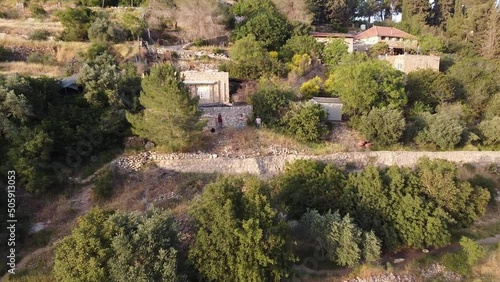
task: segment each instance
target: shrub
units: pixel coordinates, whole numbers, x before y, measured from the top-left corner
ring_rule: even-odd
[[[43,7],[38,4],[32,3],[31,5],[30,3],[29,9],[32,15],[32,17],[36,18],[41,19],[45,18],[47,16],[47,12],[43,9]]]
[[[84,41],[88,39],[88,30],[91,24],[93,13],[89,8],[83,7],[76,8],[69,8],[65,10],[58,13],[59,18],[64,28],[62,35],[62,39],[66,41]]]
[[[477,261],[483,257],[484,257],[485,253],[485,252],[484,248],[471,239],[467,237],[462,237],[460,241],[460,245],[462,248],[462,252],[465,256],[467,264],[471,266],[475,265]]]
[[[94,195],[98,201],[108,199],[113,194],[114,186],[114,179],[113,174],[111,170],[107,170],[101,174],[95,181],[94,187],[93,189]]]
[[[115,23],[103,18],[97,18],[91,25],[88,31],[88,36],[91,41],[104,42],[112,42],[117,43],[125,41],[127,37],[125,30]]]
[[[284,117],[283,122],[285,126],[285,131],[298,140],[302,142],[317,142],[329,132],[325,124],[327,120],[328,116],[327,112],[323,110],[322,106],[318,104],[308,103],[294,103]]]
[[[266,88],[260,90],[254,94],[250,98],[250,102],[253,107],[254,119],[258,116],[262,119],[262,123],[266,125],[270,125],[271,127],[276,126],[280,124],[280,120],[284,115],[288,108],[289,102],[294,98],[294,93],[275,88]]]
[[[44,29],[37,29],[30,33],[28,37],[29,37],[30,40],[47,40],[50,35],[51,35],[50,32]]]
[[[6,61],[10,58],[11,52],[10,50],[2,46],[0,46],[0,61]]]
[[[307,100],[313,98],[311,97],[318,96],[321,92],[321,87],[322,79],[317,76],[312,79],[303,83],[300,88],[299,91],[303,98]]]
[[[387,43],[385,42],[378,42],[369,49],[370,55],[375,56],[388,54],[389,50],[389,47]]]
[[[205,45],[205,43],[203,39],[197,38],[199,39],[195,39],[192,44],[192,45],[196,47],[200,47]]]
[[[48,65],[57,63],[56,62],[55,59],[51,55],[40,53],[42,52],[33,52],[27,57],[26,61],[29,63],[48,64]]]
[[[482,121],[479,125],[479,127],[483,136],[484,136],[483,143],[486,145],[493,145],[500,144],[500,116],[496,116],[492,118],[493,119]]]
[[[373,108],[368,114],[361,117],[359,122],[356,127],[368,140],[372,141],[381,146],[386,146],[396,144],[401,137],[406,124],[401,110],[382,108]]]
[[[428,143],[432,143],[436,145],[442,149],[451,149],[455,147],[460,141],[464,128],[458,120],[451,118],[447,113],[436,114],[432,115],[428,113],[424,113],[422,116],[426,124],[426,128],[418,134],[415,141],[420,144]]]

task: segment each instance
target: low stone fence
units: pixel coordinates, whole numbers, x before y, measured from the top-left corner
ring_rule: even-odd
[[[292,162],[298,159],[309,159],[318,160],[327,163],[333,163],[340,166],[351,165],[357,167],[362,167],[371,163],[381,167],[395,165],[409,167],[413,167],[421,157],[427,157],[431,159],[443,159],[458,163],[500,164],[500,152],[472,152],[468,151],[436,152],[376,151],[378,152],[345,152],[319,156],[299,155],[295,154],[283,155],[272,155],[257,157],[222,157],[215,154],[200,153],[182,154],[160,154],[152,152],[148,152],[118,159],[116,163],[121,169],[130,170],[138,170],[146,163],[153,161],[161,168],[183,172],[214,173],[237,174],[252,174],[267,178],[282,172],[287,162]]]
[[[226,127],[236,128],[242,116],[243,118],[243,125],[246,126],[246,122],[248,118],[252,116],[252,106],[248,105],[244,105],[240,106],[234,106],[212,107],[200,107],[200,109],[203,113],[201,119],[208,119],[207,128],[217,128],[217,118],[219,113],[221,114],[223,121],[223,126]]]

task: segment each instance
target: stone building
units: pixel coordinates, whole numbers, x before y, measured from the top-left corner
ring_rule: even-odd
[[[184,77],[184,82],[188,87],[192,95],[200,97],[199,103],[200,105],[219,104],[226,104],[230,103],[229,82],[229,76],[228,72],[219,72],[215,70],[209,71],[185,71],[181,73]]]
[[[327,43],[332,39],[338,38],[342,38],[348,47],[348,52],[352,54],[354,47],[354,36],[353,34],[343,33],[331,33],[315,32],[311,32],[313,33],[309,34],[315,38],[317,42],[323,43]]]
[[[360,33],[355,36],[355,43],[357,51],[366,51],[372,46],[380,42],[385,42],[389,47],[389,52],[392,54],[404,54],[406,49],[417,49],[418,43],[416,37],[403,31],[393,27],[373,26],[367,30]]]
[[[386,56],[380,56],[380,59],[386,60],[396,69],[400,70],[407,74],[413,71],[421,69],[431,69],[437,71],[439,71],[440,60],[440,56],[430,55],[414,55],[404,54],[406,55]]]

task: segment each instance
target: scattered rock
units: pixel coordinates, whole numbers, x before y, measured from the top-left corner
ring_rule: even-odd
[[[149,141],[148,141],[145,146],[145,149],[148,150],[152,150],[155,146],[155,144],[153,142]]]
[[[402,262],[406,260],[403,258],[398,258],[394,260],[394,264],[397,264]]]
[[[425,253],[429,253],[429,250],[427,249],[422,249],[422,252]]]

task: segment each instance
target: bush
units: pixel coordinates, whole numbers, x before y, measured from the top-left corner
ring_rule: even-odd
[[[32,17],[39,19],[42,19],[46,17],[47,16],[47,12],[43,9],[43,7],[38,4],[32,3],[31,5],[30,3],[29,9],[32,15]]]
[[[495,145],[500,144],[500,116],[496,116],[492,118],[493,119],[482,121],[479,125],[479,127],[484,138],[483,139],[483,143],[486,145]]]
[[[483,257],[484,257],[485,253],[485,252],[484,248],[471,239],[466,237],[462,237],[460,241],[460,245],[462,248],[462,252],[465,256],[467,264],[471,266],[475,265],[477,261]]]
[[[9,60],[11,55],[11,51],[8,49],[2,46],[0,46],[0,61],[5,61]]]
[[[54,56],[52,56],[48,54],[44,54],[40,52],[33,52],[27,57],[26,61],[29,63],[48,64],[48,65],[55,64],[57,63],[53,57]]]
[[[117,24],[106,19],[102,18],[97,18],[91,25],[88,31],[88,36],[91,41],[104,42],[110,42],[119,43],[124,41],[127,39],[127,35],[124,29]]]
[[[47,40],[48,38],[51,34],[50,32],[44,29],[37,29],[30,33],[28,37],[31,40],[38,40],[42,41],[43,40]]]
[[[329,132],[325,124],[328,117],[328,112],[324,111],[321,105],[310,103],[293,103],[290,109],[284,117],[283,121],[285,128],[285,132],[302,142],[317,142]]]
[[[318,96],[321,92],[321,87],[322,79],[317,76],[312,79],[308,81],[303,83],[300,88],[299,91],[302,96],[302,98],[306,100],[310,99],[315,96]]]
[[[401,137],[406,124],[401,110],[382,108],[374,108],[366,115],[361,117],[359,122],[356,127],[364,137],[380,146],[387,146],[395,144]]]
[[[92,11],[88,8],[84,7],[79,7],[77,8],[67,8],[66,10],[58,12],[59,18],[64,28],[62,35],[62,39],[66,41],[86,41],[88,38],[88,30],[91,24],[94,15]]]
[[[436,145],[442,149],[452,149],[460,142],[461,138],[464,128],[462,124],[457,120],[452,118],[446,113],[436,114],[432,115],[428,113],[424,113],[422,116],[425,121],[426,125],[423,131],[418,134],[416,138],[416,142],[420,144],[428,143],[432,143]]]
[[[114,182],[114,178],[113,174],[111,170],[105,170],[95,181],[95,182],[93,190],[95,198],[100,201],[107,199],[113,194],[114,187],[115,183]]]
[[[261,89],[250,97],[250,102],[253,107],[254,119],[258,116],[262,119],[262,124],[268,125],[272,127],[279,126],[281,118],[284,116],[288,108],[289,103],[294,98],[294,93],[289,91],[285,91],[277,88],[273,88],[269,88]]]
[[[280,53],[281,57],[285,60],[290,60],[294,55],[301,54],[307,54],[313,58],[318,58],[321,53],[322,45],[315,40],[314,37],[307,35],[303,35],[301,36],[294,36],[287,40],[286,44],[281,48]]]
[[[200,47],[205,45],[205,43],[203,39],[197,38],[199,39],[195,39],[192,44],[192,45],[196,47]]]

